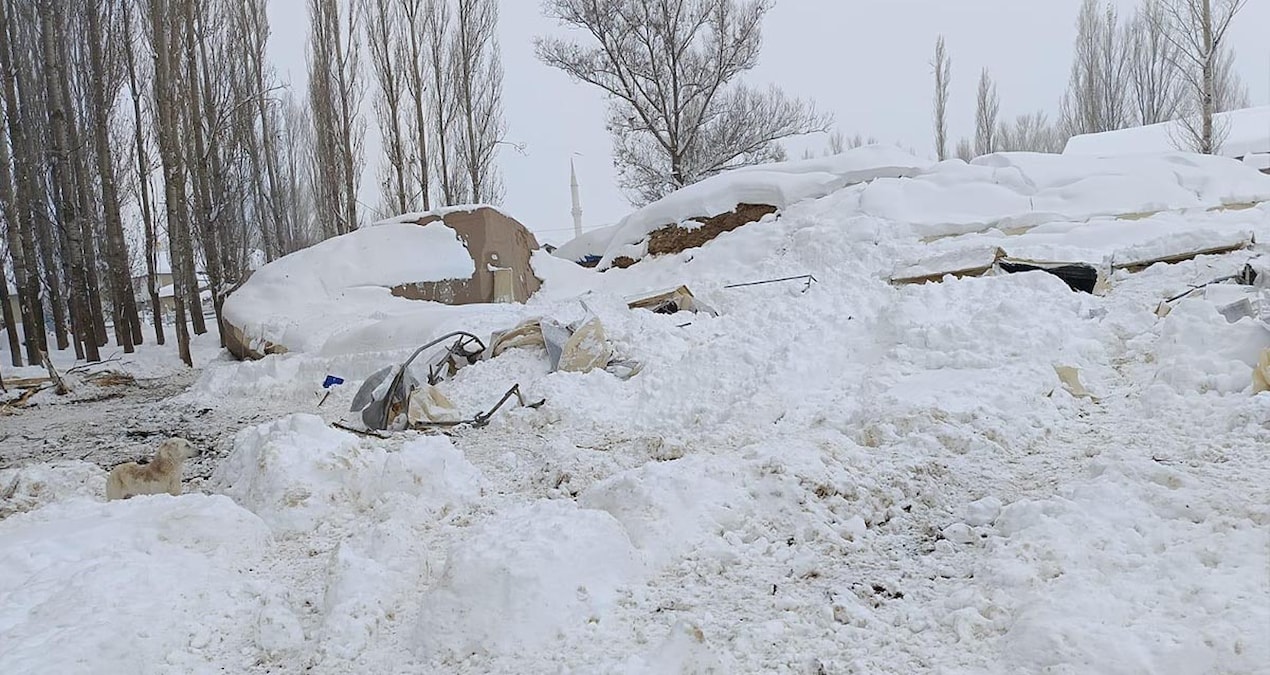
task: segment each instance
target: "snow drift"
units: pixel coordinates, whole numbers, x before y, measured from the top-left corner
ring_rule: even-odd
[[[692,218],[715,216],[732,210],[739,204],[767,205],[780,209],[803,200],[821,197],[849,185],[865,182],[884,176],[897,177],[915,174],[930,163],[898,148],[886,146],[866,146],[828,157],[747,167],[717,175],[681,189],[625,217],[604,238],[595,232],[584,234],[587,246],[567,244],[561,248],[571,256],[603,254],[598,267],[606,269],[618,256],[628,256],[638,260],[645,254],[638,245],[653,231],[669,224],[692,228]]]
[[[242,332],[247,348],[262,354],[272,345],[281,345],[288,351],[319,351],[335,333],[353,323],[373,321],[375,317],[414,309],[412,301],[392,296],[390,288],[403,283],[464,278],[473,275],[474,262],[455,231],[438,222],[423,227],[412,224],[386,224],[327,239],[313,246],[280,258],[256,271],[246,283],[226,299],[223,309],[224,320]]]
[[[1071,138],[1062,153],[1066,155],[1087,155],[1101,156],[1147,154],[1174,151],[1187,145],[1188,133],[1180,122],[1167,122],[1100,133],[1078,135]],[[1270,153],[1270,105],[1219,113],[1214,116],[1214,127],[1222,132],[1223,139],[1217,151],[1219,155],[1236,158],[1261,153]]]

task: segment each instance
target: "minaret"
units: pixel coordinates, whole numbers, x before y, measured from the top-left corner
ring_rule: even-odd
[[[581,236],[582,232],[582,216],[583,214],[580,200],[579,187],[573,159],[570,158],[571,178],[572,215],[574,227],[575,237]]]

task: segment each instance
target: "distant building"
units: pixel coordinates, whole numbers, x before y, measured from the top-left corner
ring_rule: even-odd
[[[155,286],[158,293],[162,310],[166,315],[175,311],[174,282],[170,260],[166,251],[156,251],[155,278]],[[147,274],[143,272],[131,278],[134,296],[140,310],[149,312],[151,299],[147,288]],[[196,274],[204,313],[211,310],[211,296],[208,276],[200,270]]]
[[[1068,142],[1063,155],[1098,155],[1102,156],[1152,153],[1176,151],[1187,136],[1186,131],[1178,121],[1099,133],[1074,136]],[[1224,136],[1217,154],[1242,161],[1266,173],[1270,173],[1270,105],[1221,113],[1214,117],[1214,125]]]

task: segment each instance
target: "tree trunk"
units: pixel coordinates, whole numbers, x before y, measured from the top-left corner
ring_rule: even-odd
[[[1215,65],[1220,53],[1214,44],[1211,0],[1202,0],[1202,25],[1203,43],[1207,52],[1204,58],[1202,68],[1202,82],[1204,90],[1202,94],[1202,111],[1200,149],[1201,154],[1215,154],[1214,128],[1213,121],[1215,109]]]
[[[231,269],[230,248],[226,240],[224,226],[218,227],[218,222],[224,222],[218,217],[228,200],[223,183],[224,170],[222,152],[217,133],[210,128],[210,121],[218,118],[211,86],[212,61],[207,52],[205,30],[200,29],[197,33],[197,41],[201,65],[202,103],[203,117],[209,124],[204,155],[208,168],[204,170],[207,182],[208,211],[206,215],[204,248],[207,261],[207,271],[219,343],[221,347],[225,346],[222,312],[223,299],[221,294]],[[194,20],[193,1],[187,4],[187,17],[192,27]],[[192,98],[192,105],[198,110],[198,100]]]
[[[48,99],[52,163],[51,168],[52,181],[56,186],[59,220],[65,234],[71,272],[70,292],[72,312],[87,360],[95,362],[100,361],[97,340],[88,306],[88,272],[85,265],[84,244],[77,212],[73,175],[74,170],[70,155],[66,102],[58,85],[66,81],[67,75],[57,45],[57,37],[64,32],[56,22],[58,11],[53,0],[39,0],[41,49],[45,64],[45,83]]]
[[[26,286],[25,252],[22,243],[20,230],[23,226],[17,215],[18,209],[16,203],[9,145],[6,139],[0,136],[0,206],[8,226],[6,233],[9,250],[13,263],[18,303],[24,329],[30,335],[32,324],[21,292]],[[16,367],[22,366],[23,362],[16,318],[13,314],[9,298],[4,256],[0,256],[0,302],[10,346],[12,364]],[[0,48],[7,57],[8,42],[7,37],[8,23],[4,3],[0,1]],[[6,66],[7,58],[1,57],[0,69]],[[15,117],[18,112],[15,108],[12,113]]]
[[[48,291],[50,309],[53,315],[54,331],[57,349],[61,351],[67,349],[70,345],[68,330],[69,317],[66,299],[62,292],[62,281],[59,275],[57,262],[55,256],[55,244],[52,229],[52,219],[41,204],[37,233],[44,274],[44,284]]]
[[[108,338],[103,307],[96,241],[98,237],[94,223],[97,215],[90,194],[93,184],[90,176],[79,129],[79,122],[72,105],[68,82],[62,81],[63,96],[62,101],[66,111],[68,151],[68,159],[74,172],[72,182],[75,192],[73,196],[78,202],[78,219],[82,234],[81,238],[87,287],[86,306],[92,325],[94,338],[98,347],[107,344]],[[63,51],[61,63],[69,63],[67,56]]]
[[[69,197],[78,200],[77,216],[81,231],[81,241],[86,287],[85,299],[87,314],[92,323],[93,333],[97,348],[108,343],[108,338],[103,309],[97,247],[96,214],[91,195],[93,183],[89,173],[86,155],[86,146],[82,139],[81,122],[72,103],[76,99],[71,90],[71,61],[65,34],[67,28],[65,24],[60,24],[56,44],[58,60],[62,68],[62,76],[57,83],[60,97],[58,101],[65,114],[66,140],[68,144],[65,148],[71,174],[71,184],[75,192]]]
[[[20,368],[23,364],[21,352],[21,344],[17,327],[17,322],[10,301],[6,272],[6,265],[4,256],[0,256],[0,317],[4,322],[9,344],[12,365]]]
[[[358,178],[355,174],[355,168],[353,130],[354,118],[357,113],[353,106],[353,91],[358,73],[346,65],[351,60],[356,68],[353,50],[357,49],[355,41],[356,37],[354,17],[358,10],[351,5],[348,9],[349,48],[343,51],[339,61],[339,69],[338,85],[340,92],[340,144],[342,205],[344,212],[341,218],[344,222],[340,234],[352,232],[357,229],[357,205]]]
[[[204,125],[207,112],[204,107],[203,77],[199,67],[199,37],[196,33],[195,4],[192,0],[183,0],[183,21],[185,37],[186,96],[189,111],[188,118],[193,144],[191,155],[197,160],[189,164],[189,172],[193,181],[195,222],[201,237],[204,254],[204,268],[215,303],[220,276],[220,255],[217,231],[213,219],[211,176],[213,159],[209,153]],[[196,274],[190,298],[196,335],[206,333],[201,303],[201,293]]]
[[[44,325],[44,315],[40,290],[38,253],[36,246],[33,219],[33,167],[23,118],[25,110],[20,107],[17,89],[17,74],[14,69],[13,44],[17,39],[11,9],[5,0],[0,0],[0,83],[6,111],[9,146],[12,150],[15,183],[5,180],[5,188],[15,185],[17,189],[0,195],[9,225],[8,232],[9,250],[14,262],[14,272],[22,318],[28,364],[40,363],[40,354],[48,349]]]
[[[109,272],[109,286],[116,317],[114,329],[116,340],[126,353],[133,353],[135,340],[140,338],[140,325],[131,289],[127,245],[124,237],[113,157],[109,134],[109,111],[112,106],[107,102],[105,90],[105,62],[101,24],[99,15],[100,5],[87,7],[89,55],[91,71],[90,86],[92,102],[96,111],[93,132],[107,241],[107,260]]]
[[[180,357],[185,364],[192,367],[189,332],[185,314],[185,274],[179,267],[186,263],[184,252],[188,246],[189,228],[184,206],[186,197],[185,175],[178,142],[174,135],[180,131],[180,121],[173,98],[172,45],[169,22],[170,6],[168,0],[151,0],[149,7],[149,21],[152,28],[152,50],[154,61],[154,92],[160,155],[163,163],[165,198],[168,224],[176,316],[175,326]]]
[[[142,126],[141,92],[138,80],[132,28],[132,17],[129,9],[124,19],[124,49],[134,116],[134,140],[138,169],[139,199],[143,220],[145,242],[146,286],[151,305],[152,319],[158,345],[165,344],[162,304],[159,297],[156,277],[157,255],[156,245],[157,237],[150,192],[149,159]]]
[[[28,287],[24,294],[38,318],[39,349],[33,352],[28,340],[28,361],[40,362],[40,353],[48,351],[47,337],[44,332],[46,318],[52,318],[56,348],[60,351],[68,348],[67,311],[56,260],[51,220],[48,216],[46,189],[39,175],[39,166],[43,154],[36,133],[44,126],[38,118],[39,80],[30,54],[20,42],[18,25],[26,25],[30,31],[37,22],[31,4],[21,5],[23,12],[19,17],[17,3],[10,2],[6,10],[10,20],[8,33],[10,45],[5,55],[6,93],[10,139],[18,171],[18,198],[21,214],[26,220],[23,244],[27,259]],[[45,316],[41,296],[42,287],[48,289],[50,317]],[[16,58],[20,53],[26,58],[20,61]],[[45,278],[41,284],[41,270]]]

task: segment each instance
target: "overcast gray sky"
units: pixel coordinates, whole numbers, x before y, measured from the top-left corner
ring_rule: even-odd
[[[945,34],[953,61],[950,132],[953,139],[973,133],[974,91],[981,68],[988,67],[998,82],[1004,117],[1043,109],[1053,117],[1067,83],[1078,0],[778,0],[764,24],[764,45],[760,65],[746,77],[754,84],[776,83],[792,95],[809,98],[835,116],[837,127],[849,135],[858,133],[913,148],[920,154],[932,154],[930,58],[937,35]],[[631,209],[615,184],[608,137],[604,129],[605,101],[596,91],[538,63],[533,55],[533,37],[560,28],[541,16],[539,0],[502,0],[500,33],[505,69],[505,109],[509,141],[525,145],[524,155],[505,147],[499,159],[507,188],[504,207],[546,241],[559,244],[572,237],[568,177],[570,156],[578,165],[586,229],[616,221]],[[1232,31],[1231,41],[1238,54],[1238,69],[1249,87],[1254,105],[1270,105],[1270,45],[1265,32],[1270,23],[1270,0],[1250,0]],[[270,0],[271,54],[280,72],[303,92],[307,20],[305,0]],[[360,200],[372,207],[380,202],[372,171],[378,146],[372,117],[368,121],[368,170]],[[791,142],[791,154],[797,156],[807,144],[819,150],[826,142],[822,136]],[[1131,12],[1137,0],[1112,0],[1125,13]]]

